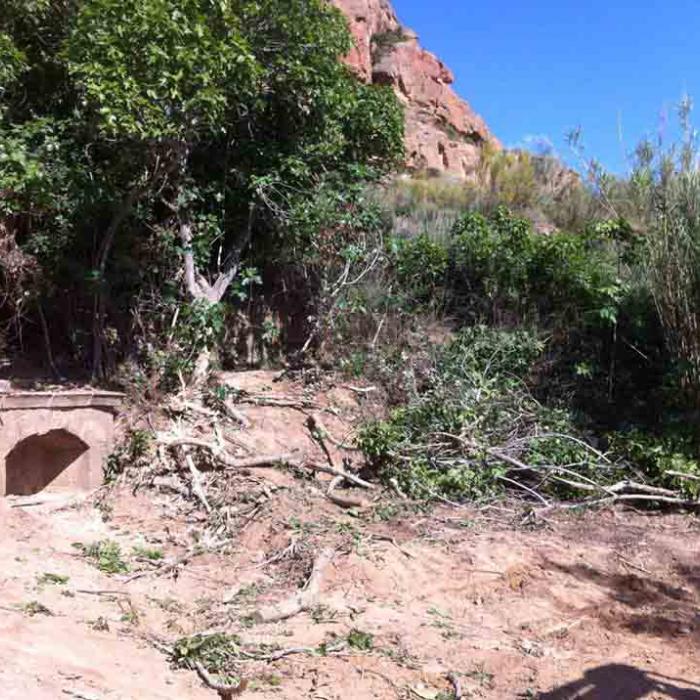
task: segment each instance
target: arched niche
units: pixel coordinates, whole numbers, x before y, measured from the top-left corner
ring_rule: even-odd
[[[55,429],[42,433],[33,434],[19,441],[7,455],[5,462],[5,495],[31,495],[41,492],[87,452],[89,448],[85,442],[72,433],[64,429]]]

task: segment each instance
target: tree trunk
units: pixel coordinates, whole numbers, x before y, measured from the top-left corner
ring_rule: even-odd
[[[185,282],[188,293],[193,301],[202,301],[209,304],[219,304],[239,272],[241,255],[251,238],[255,206],[251,204],[246,232],[238,246],[227,255],[223,268],[212,283],[198,270],[193,248],[193,230],[190,214],[187,210],[179,212],[179,236],[182,244]],[[209,375],[211,367],[212,352],[210,347],[205,347],[199,354],[195,362],[195,368],[192,375],[191,382],[192,386],[199,386],[205,382]]]
[[[93,313],[93,341],[92,364],[92,379],[95,380],[104,375],[103,359],[103,341],[104,321],[106,306],[105,274],[109,258],[118,229],[130,214],[135,204],[145,191],[145,186],[138,186],[130,190],[115,213],[106,231],[98,252],[96,268],[98,275],[97,281],[98,287],[94,294]]]

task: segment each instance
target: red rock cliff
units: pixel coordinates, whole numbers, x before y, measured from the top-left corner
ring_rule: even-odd
[[[462,178],[470,177],[478,164],[481,152],[486,143],[498,144],[484,122],[452,88],[454,77],[450,70],[434,55],[421,47],[416,34],[401,25],[389,0],[329,0],[341,9],[348,18],[356,46],[346,59],[360,77],[366,81],[391,85],[404,105],[406,113],[406,139],[407,165],[410,169],[441,172]]]

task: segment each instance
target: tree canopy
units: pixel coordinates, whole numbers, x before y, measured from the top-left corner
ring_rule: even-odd
[[[135,300],[147,294],[216,303],[224,299],[241,273],[244,254],[250,245],[278,248],[294,236],[292,211],[331,183],[339,190],[391,170],[403,153],[403,121],[400,107],[390,89],[361,84],[340,60],[352,45],[343,15],[321,0],[12,0],[0,20],[0,233],[2,249],[14,252],[0,263],[6,298],[4,317],[38,328],[41,314],[47,333],[70,343],[73,356],[101,367],[110,329],[126,331]]]

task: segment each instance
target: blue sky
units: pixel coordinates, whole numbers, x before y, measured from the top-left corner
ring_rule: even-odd
[[[598,158],[610,171],[625,172],[628,153],[643,135],[656,137],[660,130],[670,136],[676,120],[676,106],[685,92],[696,98],[696,116],[700,108],[700,0],[642,0],[638,2],[612,0],[392,0],[402,22],[418,32],[423,46],[437,54],[456,75],[456,89],[485,119],[498,138],[507,146],[522,145],[532,139],[549,138],[564,158],[574,161],[563,135],[580,125],[588,156]]]

